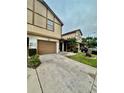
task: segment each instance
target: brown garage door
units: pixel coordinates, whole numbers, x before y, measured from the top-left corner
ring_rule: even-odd
[[[47,54],[56,53],[56,43],[54,42],[47,41],[43,41],[39,40],[38,43],[38,53],[41,54]]]

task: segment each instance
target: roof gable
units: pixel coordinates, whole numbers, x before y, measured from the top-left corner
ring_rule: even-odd
[[[78,30],[82,36],[83,34],[80,29],[78,29],[73,31],[72,31],[62,34],[62,36],[68,35],[74,33],[76,33]]]
[[[63,27],[64,24],[63,23],[58,17],[47,4],[44,0],[37,0],[40,2],[53,14],[61,24]]]

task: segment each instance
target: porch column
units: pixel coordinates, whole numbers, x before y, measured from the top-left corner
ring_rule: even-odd
[[[56,50],[57,48],[56,53],[58,53],[60,52],[59,45],[59,41],[57,41],[56,44]]]
[[[62,52],[64,52],[64,41],[62,44]]]
[[[80,47],[80,43],[78,43],[78,52],[81,52]]]

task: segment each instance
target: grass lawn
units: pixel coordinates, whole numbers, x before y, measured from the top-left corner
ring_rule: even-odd
[[[68,56],[68,58],[70,58],[74,60],[79,61],[81,63],[82,63],[95,67],[97,67],[97,60],[96,55],[92,55],[92,57],[87,57],[86,58],[85,53],[77,53],[76,55],[72,56]]]

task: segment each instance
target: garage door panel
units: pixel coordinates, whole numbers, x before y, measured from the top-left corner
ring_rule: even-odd
[[[38,41],[38,53],[41,54],[47,54],[56,53],[56,43],[55,42],[45,41]]]

